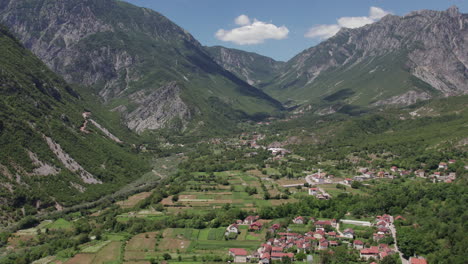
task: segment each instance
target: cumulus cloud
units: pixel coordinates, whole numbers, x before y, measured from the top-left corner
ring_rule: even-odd
[[[251,24],[250,19],[247,15],[241,15],[235,19],[235,23],[238,25],[243,26]]]
[[[325,25],[318,25],[311,28],[308,31],[305,35],[305,37],[310,38],[314,38],[325,39],[329,38],[333,36],[342,28],[358,28],[375,22],[387,15],[391,13],[378,7],[371,7],[369,11],[369,16],[355,17],[342,17],[337,20],[337,24]]]
[[[241,15],[235,19],[235,23],[240,26],[231,30],[227,30],[221,29],[217,31],[215,35],[219,40],[227,42],[231,42],[235,43],[239,45],[249,45],[260,44],[269,39],[274,39],[279,40],[287,38],[289,31],[287,27],[283,26],[279,27],[273,24],[264,22],[254,19],[252,23],[251,19],[247,15]]]
[[[317,25],[309,30],[305,35],[305,37],[312,38],[316,38],[325,39],[329,38],[333,36],[339,31],[341,27],[338,25]]]

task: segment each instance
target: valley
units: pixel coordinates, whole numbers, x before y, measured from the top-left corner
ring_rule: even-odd
[[[455,7],[442,11],[421,10],[402,16],[390,14],[375,22],[356,28],[342,28],[335,35],[283,62],[251,52],[219,46],[205,47],[187,31],[156,11],[115,0],[0,0],[0,264],[148,264],[249,263],[368,264],[467,263],[468,145],[468,91],[467,64],[468,16]],[[263,22],[255,20],[245,27]]]

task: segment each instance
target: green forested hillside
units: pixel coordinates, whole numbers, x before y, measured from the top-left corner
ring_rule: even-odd
[[[42,62],[26,49],[2,26],[0,30],[0,99],[0,173],[1,225],[5,225],[15,219],[49,208],[67,206],[96,198],[116,190],[123,185],[141,176],[149,167],[145,160],[136,156],[127,144],[118,144],[107,137],[94,126],[88,125],[89,135],[79,131],[84,121],[82,114],[84,109],[79,95],[59,77],[47,68]],[[49,147],[45,137],[58,144],[69,157],[83,167],[72,172],[51,150],[57,151],[57,146]],[[103,184],[87,184],[80,175],[85,169],[95,181]]]

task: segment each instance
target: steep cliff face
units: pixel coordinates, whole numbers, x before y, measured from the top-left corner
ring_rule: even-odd
[[[403,17],[388,15],[379,22],[356,29],[343,29],[335,36],[313,48],[306,50],[290,60],[274,80],[264,85],[267,92],[283,100],[294,99],[301,103],[305,103],[321,99],[328,103],[341,102],[365,106],[372,104],[410,104],[419,99],[426,99],[436,96],[446,96],[468,94],[468,15],[459,13],[458,8],[454,7],[442,12],[425,10],[413,12]]]
[[[277,74],[281,68],[286,63],[277,61],[271,58],[254,53],[233,49],[231,49],[219,46],[214,46],[212,47],[205,47],[208,53],[213,57],[215,61],[225,69],[233,73],[237,76],[250,84],[255,86],[262,82],[267,81]]]
[[[0,21],[10,27],[24,45],[35,53],[54,71],[64,77],[67,81],[93,87],[102,99],[113,108],[126,109],[140,107],[138,113],[152,114],[150,109],[141,109],[147,106],[140,100],[131,100],[140,95],[142,90],[146,94],[151,94],[158,89],[174,82],[180,83],[180,90],[184,103],[179,105],[188,104],[203,110],[210,96],[228,97],[224,99],[234,111],[240,111],[250,115],[257,113],[274,111],[282,105],[261,91],[244,82],[222,68],[208,56],[201,45],[187,32],[157,12],[147,9],[137,7],[121,1],[111,0],[0,0]],[[137,123],[148,118],[129,112],[123,112],[127,122],[132,129],[141,128],[150,129],[163,126],[171,120],[163,118],[163,123],[157,126],[149,126]],[[194,117],[185,114],[186,108],[172,109],[178,112],[175,116],[190,118]],[[159,119],[157,112],[153,119]],[[126,103],[131,101],[132,107]]]
[[[192,112],[189,108],[180,97],[181,90],[175,81],[147,95],[144,91],[142,91],[135,93],[130,97],[131,101],[139,105],[139,107],[125,115],[124,119],[128,127],[140,133],[147,129],[154,130],[164,127],[167,123],[176,118],[182,122],[182,130],[187,126],[187,120],[191,119]]]

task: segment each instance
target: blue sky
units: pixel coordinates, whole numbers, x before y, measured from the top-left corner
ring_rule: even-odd
[[[133,4],[150,8],[161,13],[188,31],[204,45],[210,46],[219,45],[254,52],[284,61],[289,59],[303,50],[316,45],[337,31],[341,26],[352,27],[358,26],[362,23],[370,23],[379,19],[380,10],[397,15],[404,15],[412,11],[421,9],[444,10],[453,5],[457,5],[462,13],[468,13],[468,0],[125,0]],[[370,14],[370,7],[378,7],[374,11]],[[235,22],[240,15],[244,15],[248,17],[242,17]]]

